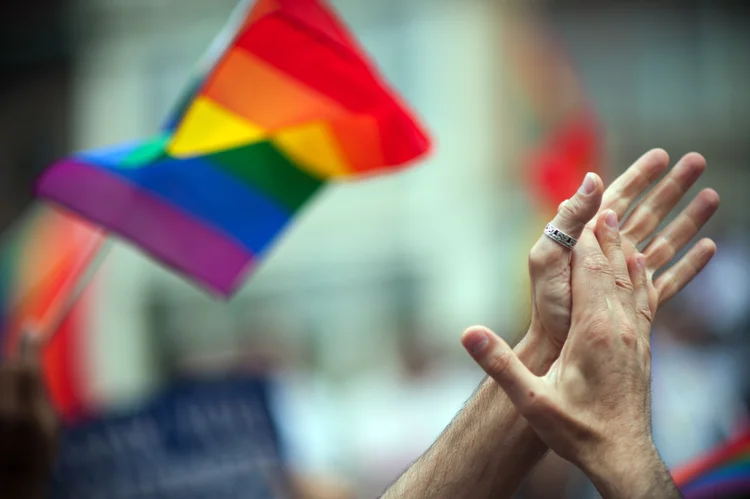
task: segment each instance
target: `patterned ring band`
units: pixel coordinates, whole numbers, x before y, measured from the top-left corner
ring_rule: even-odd
[[[557,243],[567,248],[572,250],[578,241],[574,238],[557,228],[550,223],[545,227],[544,234]]]

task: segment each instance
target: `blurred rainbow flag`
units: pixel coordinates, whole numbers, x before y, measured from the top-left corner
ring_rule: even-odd
[[[249,2],[241,5],[228,30],[201,65],[201,70],[159,136],[131,144],[81,153],[57,163],[47,170],[38,183],[38,195],[71,210],[139,246],[164,264],[217,294],[228,297],[241,285],[247,272],[254,268],[295,215],[328,180],[353,178],[397,170],[430,151],[430,142],[425,132],[380,76],[341,21],[323,0],[260,0],[251,8]]]
[[[7,237],[0,251],[0,358],[11,358],[17,355],[22,331],[29,326],[36,333],[52,338],[43,350],[42,359],[48,388],[62,416],[68,416],[80,410],[82,393],[78,370],[82,338],[85,327],[86,311],[91,297],[84,295],[76,302],[84,276],[105,243],[103,232],[77,217],[46,206],[36,206]]]
[[[696,499],[743,498],[750,497],[750,426],[745,432],[709,454],[701,457],[692,463],[673,472],[673,477],[678,486],[686,499]]]

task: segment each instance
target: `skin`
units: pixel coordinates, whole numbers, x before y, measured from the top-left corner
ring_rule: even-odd
[[[626,259],[615,212],[608,209],[599,216],[594,228],[586,229],[572,255],[572,324],[560,356],[546,375],[537,377],[527,369],[502,339],[481,328],[470,330],[463,337],[464,344],[475,359],[503,389],[540,438],[560,456],[570,461],[586,472],[605,499],[646,498],[680,498],[680,494],[656,451],[651,436],[650,380],[651,376],[650,334],[653,317],[650,305],[650,280],[647,274],[645,257],[637,252]]]
[[[596,214],[610,208],[622,223],[622,248],[626,259],[632,258],[637,248],[654,235],[653,240],[643,251],[648,282],[648,302],[652,317],[659,306],[685,287],[702,269],[716,252],[715,244],[707,239],[699,240],[673,267],[665,268],[671,257],[681,251],[718,209],[719,198],[715,191],[704,188],[664,230],[655,235],[656,229],[695,183],[706,168],[705,160],[697,152],[684,156],[672,170],[649,191],[649,187],[669,168],[669,157],[665,151],[656,148],[642,156],[604,192],[602,180],[591,173],[590,181],[561,206],[552,224],[577,239],[587,225],[591,228]],[[548,447],[496,382],[488,378],[430,449],[411,466],[381,497],[388,499],[403,498],[418,499],[495,498],[511,497],[529,472],[548,451]],[[533,375],[544,376],[559,356],[572,325],[571,252],[543,235],[530,252],[529,268],[532,285],[532,319],[528,332],[513,350],[515,356]],[[664,272],[652,283],[653,274],[660,270]],[[631,207],[631,215],[623,218]]]

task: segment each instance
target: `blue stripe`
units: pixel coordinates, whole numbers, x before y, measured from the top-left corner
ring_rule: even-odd
[[[750,462],[743,460],[738,462],[726,464],[719,468],[712,471],[688,484],[684,489],[691,490],[709,485],[716,486],[738,479],[750,477]]]
[[[235,180],[218,167],[212,165],[202,157],[186,159],[166,159],[143,168],[132,169],[119,167],[111,160],[111,156],[90,161],[93,165],[101,167],[171,204],[199,220],[229,235],[256,255],[260,254],[274,237],[289,221],[290,215],[268,198]]]
[[[142,145],[145,141],[139,140],[113,146],[76,153],[75,157],[87,162],[99,163],[103,161],[109,164],[114,165],[123,160]]]

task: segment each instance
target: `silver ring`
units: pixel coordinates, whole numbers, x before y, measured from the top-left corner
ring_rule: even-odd
[[[557,243],[567,248],[572,250],[576,244],[577,244],[578,240],[569,235],[557,228],[550,223],[545,227],[544,234]]]

